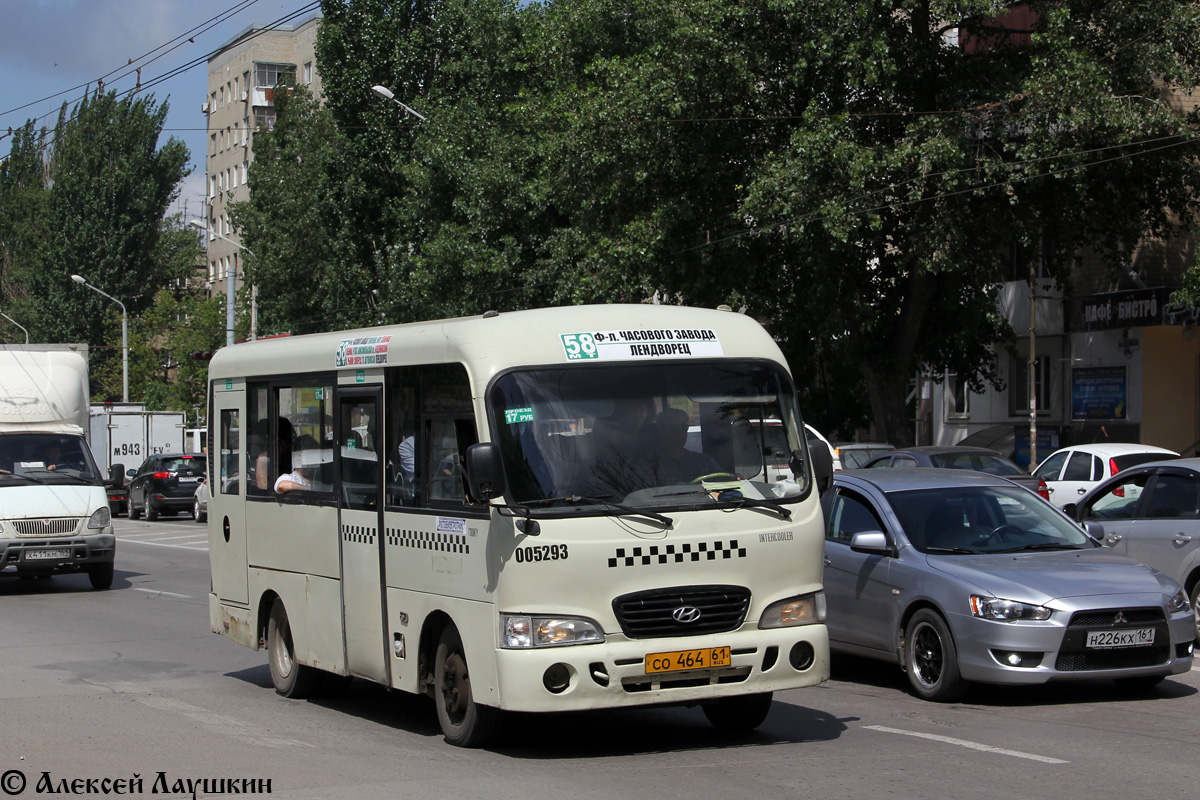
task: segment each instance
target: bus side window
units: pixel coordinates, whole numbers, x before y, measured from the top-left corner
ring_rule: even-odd
[[[466,502],[461,463],[467,447],[477,442],[477,435],[473,419],[458,418],[454,419],[437,419],[427,421],[428,459],[426,463],[426,474],[431,476],[429,484],[429,498],[433,501],[460,503]]]

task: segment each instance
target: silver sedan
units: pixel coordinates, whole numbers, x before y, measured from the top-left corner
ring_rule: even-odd
[[[824,577],[831,648],[897,663],[907,672],[913,690],[926,700],[947,701],[959,698],[972,683],[1035,684],[1056,680],[1108,677],[1133,686],[1150,686],[1191,668],[1194,632],[1192,613],[1186,593],[1172,577],[1105,548],[1048,502],[1000,477],[959,470],[924,469],[920,470],[862,470],[835,473],[835,485],[822,499],[827,522]]]

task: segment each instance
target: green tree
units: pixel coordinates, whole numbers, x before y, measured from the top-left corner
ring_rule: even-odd
[[[42,140],[29,125],[22,129],[19,157],[14,136],[13,178],[25,200],[17,208],[18,226],[3,225],[4,252],[22,251],[11,258],[17,266],[3,285],[7,300],[27,321],[33,341],[80,341],[93,344],[93,366],[99,368],[112,352],[96,346],[111,336],[114,303],[71,282],[70,274],[81,274],[94,285],[125,303],[131,319],[151,304],[157,289],[179,275],[179,265],[162,260],[159,248],[163,216],[187,170],[188,148],[173,136],[160,148],[158,142],[168,107],[147,96],[118,98],[115,92],[95,92],[68,111],[65,104],[52,134]],[[32,225],[28,211],[36,208],[39,220]]]
[[[323,324],[375,322],[547,304],[661,300],[702,305],[729,304],[766,321],[788,356],[811,418],[829,429],[854,427],[870,416],[881,435],[901,444],[912,437],[905,406],[906,387],[915,373],[954,370],[977,386],[998,380],[991,348],[1013,336],[995,306],[1000,282],[1027,274],[1030,260],[1066,285],[1073,256],[1085,246],[1120,266],[1145,235],[1167,235],[1172,218],[1191,218],[1200,183],[1197,162],[1186,147],[1196,124],[1166,101],[1166,88],[1197,86],[1200,38],[1194,6],[1175,2],[1030,1],[1032,31],[1014,37],[991,21],[1009,6],[990,0],[910,0],[848,4],[829,0],[701,0],[672,4],[644,0],[577,0],[563,2],[330,0],[317,47],[334,134],[288,151],[278,165],[315,187],[312,209],[295,202],[289,215],[320,234],[319,262],[303,285],[321,286]],[[368,93],[379,82],[429,119],[421,123]],[[267,206],[276,192],[295,188],[266,179],[250,202]],[[263,214],[258,232],[286,222]]]

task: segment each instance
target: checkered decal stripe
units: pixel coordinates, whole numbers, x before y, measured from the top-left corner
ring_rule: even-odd
[[[450,533],[395,529],[387,528],[387,545],[392,546],[461,554],[470,554],[469,546],[466,535]]]
[[[731,540],[727,543],[719,541],[710,543],[702,542],[696,544],[686,543],[679,545],[652,545],[644,547],[618,548],[614,557],[608,559],[608,566],[613,569],[620,566],[631,567],[637,565],[680,563],[686,561],[697,562],[704,560],[743,558],[747,557],[747,549],[738,545],[738,540]]]
[[[373,528],[364,526],[344,525],[342,529],[343,541],[367,544],[374,544],[377,531]]]

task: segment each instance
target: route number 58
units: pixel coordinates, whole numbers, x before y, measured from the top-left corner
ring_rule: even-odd
[[[590,333],[561,334],[561,338],[568,360],[576,360],[598,358],[598,353],[594,338]]]

